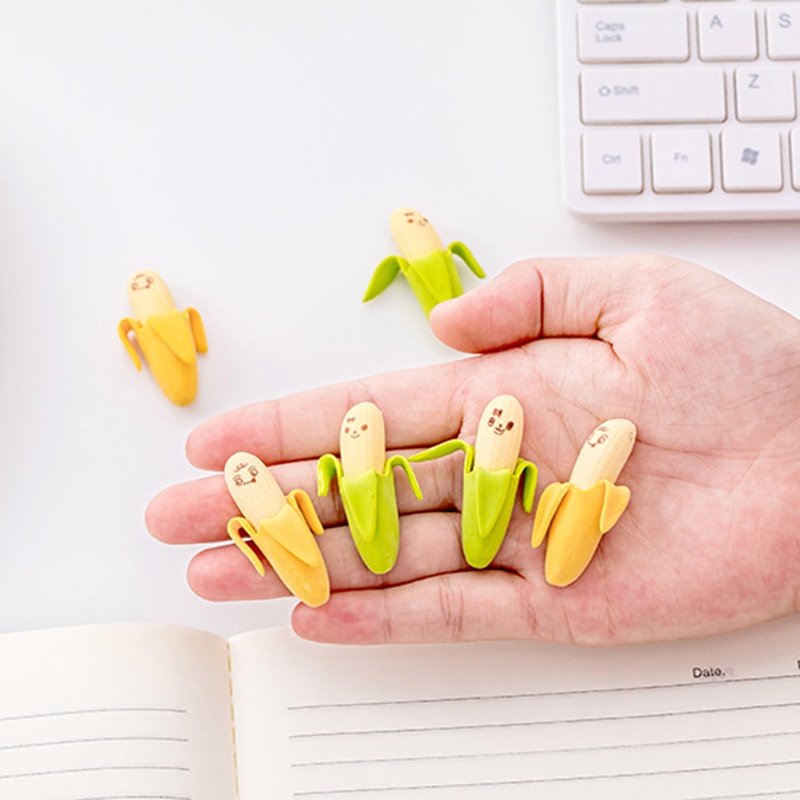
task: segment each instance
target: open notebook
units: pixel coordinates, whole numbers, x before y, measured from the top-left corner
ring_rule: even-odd
[[[211,634],[176,627],[143,625],[96,626],[0,636],[0,797],[9,800],[224,800],[264,798],[646,798],[800,797],[800,616],[721,637],[659,645],[588,649],[532,643],[499,643],[439,646],[343,647],[308,644],[283,629],[260,630],[225,641]]]

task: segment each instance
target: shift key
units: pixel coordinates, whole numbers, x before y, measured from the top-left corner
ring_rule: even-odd
[[[581,73],[581,119],[586,124],[712,122],[723,122],[726,117],[725,82],[723,70],[706,66],[701,68],[685,67],[652,67],[593,69]]]

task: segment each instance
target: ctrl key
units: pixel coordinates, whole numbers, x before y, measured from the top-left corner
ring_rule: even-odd
[[[591,132],[583,134],[582,145],[583,188],[586,194],[640,194],[643,190],[642,154],[640,135],[630,132]]]

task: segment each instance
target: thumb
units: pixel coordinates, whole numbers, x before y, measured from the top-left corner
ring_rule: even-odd
[[[440,304],[431,311],[430,322],[435,335],[445,344],[460,351],[475,353],[493,351],[545,337],[592,337],[607,338],[609,328],[626,321],[643,305],[642,301],[679,269],[680,262],[663,257],[640,256],[612,258],[575,258],[530,260],[516,263],[487,283],[458,298]]]

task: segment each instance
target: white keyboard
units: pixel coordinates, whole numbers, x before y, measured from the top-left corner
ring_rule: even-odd
[[[602,219],[631,220],[770,219],[800,218],[800,118],[798,114],[798,85],[800,81],[800,3],[787,0],[558,0],[562,167],[565,200],[569,208],[579,215]]]

